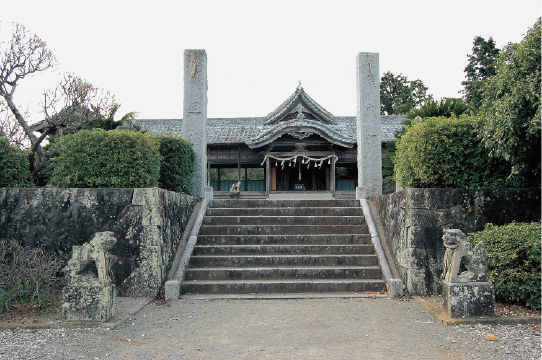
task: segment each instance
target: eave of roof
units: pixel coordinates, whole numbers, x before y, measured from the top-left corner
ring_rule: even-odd
[[[266,145],[280,137],[286,134],[297,133],[301,133],[309,135],[316,134],[324,138],[330,142],[341,146],[350,148],[356,143],[356,139],[335,130],[331,127],[318,121],[315,121],[298,117],[297,119],[288,121],[281,122],[269,127],[257,136],[246,140],[245,143],[251,148],[257,148]]]
[[[224,145],[245,144],[247,140],[254,138],[273,128],[275,126],[264,125],[266,118],[258,117],[252,118],[212,118],[208,119],[207,132],[207,138],[208,144],[215,145]],[[168,134],[177,136],[181,136],[182,124],[182,119],[135,119],[132,123],[142,126],[142,128],[150,132],[160,134]],[[401,124],[407,117],[400,115],[393,115],[389,116],[381,116],[381,141],[386,142],[395,140],[395,133],[403,128]],[[324,125],[328,128],[344,136],[351,138],[356,139],[356,127],[357,121],[355,116],[337,116],[335,119],[336,125]]]

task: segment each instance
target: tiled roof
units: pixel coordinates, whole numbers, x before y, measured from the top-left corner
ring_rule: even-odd
[[[295,112],[301,113],[306,112],[315,116],[315,119],[325,124],[335,124],[334,116],[315,101],[307,94],[300,85],[293,94],[287,99],[276,109],[268,115],[264,124],[267,125],[271,125],[284,120],[290,113]]]
[[[243,143],[260,135],[265,131],[270,129],[273,125],[264,125],[267,118],[257,117],[259,118],[214,118],[208,119],[207,135],[209,144],[230,144]],[[132,122],[138,125],[150,132],[160,134],[181,135],[182,119],[169,119],[165,120],[143,119],[137,119]],[[381,135],[383,143],[395,139],[394,134],[402,128],[401,122],[406,119],[403,115],[392,115],[390,116],[381,116],[382,131]],[[356,116],[348,117],[335,117],[335,125],[326,124],[327,127],[345,136],[349,137],[356,138]]]

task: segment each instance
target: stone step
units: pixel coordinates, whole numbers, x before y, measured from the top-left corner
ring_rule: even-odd
[[[208,208],[206,212],[206,216],[232,216],[232,214],[238,216],[358,216],[362,215],[362,210],[358,207],[262,207],[260,208]]]
[[[182,285],[184,293],[203,294],[235,294],[239,295],[289,293],[350,293],[379,292],[385,290],[385,284],[362,211],[357,200],[218,200],[214,199],[208,208]]]
[[[233,280],[278,279],[305,279],[309,280],[318,279],[382,279],[382,274],[381,269],[377,266],[371,267],[293,267],[257,268],[191,268],[186,271],[186,281],[203,280]]]
[[[189,267],[266,267],[289,266],[293,267],[306,266],[378,266],[378,260],[376,255],[241,255],[219,256],[210,256],[194,255],[190,258]]]
[[[212,200],[209,205],[210,208],[258,208],[281,207],[354,207],[358,207],[359,209],[360,204],[358,200],[253,200],[249,199],[245,200],[241,199],[242,200]]]
[[[295,226],[306,225],[365,225],[365,219],[361,216],[319,216],[317,217],[309,216],[240,216],[205,216],[203,220],[203,225],[218,225],[222,226],[227,225],[250,225],[254,226],[269,225],[297,225]]]
[[[371,244],[371,238],[369,234],[322,234],[300,235],[225,235],[220,234],[216,235],[198,235],[197,244],[202,246],[209,245],[269,245],[273,244],[282,245],[301,245],[305,244],[320,245],[332,245],[355,244]]]
[[[269,255],[274,254],[325,254],[373,254],[374,250],[372,245],[369,244],[365,245],[199,245],[195,246],[193,256],[204,255],[228,255],[267,254]]]
[[[260,226],[256,225],[234,225],[230,226],[216,225],[205,225],[200,228],[200,235],[294,235],[325,234],[368,234],[368,227],[365,225],[280,225],[264,225]]]
[[[385,281],[378,279],[330,279],[308,280],[259,280],[239,280],[195,281],[185,281],[182,285],[182,292],[189,294],[247,294],[270,293],[296,293],[311,292],[315,293],[332,292],[354,292],[358,293],[370,291],[375,292],[385,291]]]

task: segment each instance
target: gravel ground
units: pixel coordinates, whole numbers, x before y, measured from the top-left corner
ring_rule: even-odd
[[[445,326],[437,322],[415,301],[404,301],[381,298],[270,300],[199,300],[187,297],[166,306],[147,305],[139,312],[113,328],[96,327],[73,329],[17,329],[0,331],[0,359],[230,359],[471,359],[541,359],[540,325],[471,325]],[[498,336],[498,341],[486,341],[486,334]]]

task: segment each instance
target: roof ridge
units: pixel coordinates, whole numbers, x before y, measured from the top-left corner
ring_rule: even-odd
[[[284,120],[286,116],[297,110],[300,115],[302,115],[302,109],[296,109],[300,104],[302,108],[307,110],[317,117],[320,122],[330,125],[335,124],[334,115],[325,109],[307,94],[301,86],[298,86],[293,94],[288,97],[280,106],[267,115],[264,125],[272,125]]]

